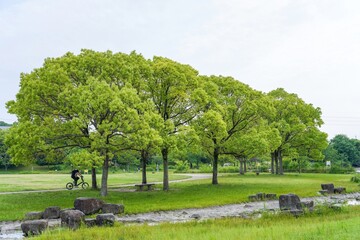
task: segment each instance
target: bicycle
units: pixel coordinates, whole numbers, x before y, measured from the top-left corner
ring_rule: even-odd
[[[81,182],[78,183],[77,186],[81,186],[83,190],[84,188],[84,190],[88,188],[89,188],[89,184],[86,182],[84,180],[83,176],[81,176]],[[66,189],[71,190],[74,188],[74,183],[72,182],[68,182],[66,185]]]

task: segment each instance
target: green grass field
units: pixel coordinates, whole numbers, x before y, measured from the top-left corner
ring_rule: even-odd
[[[125,205],[125,214],[134,213],[163,210],[168,210],[186,208],[197,208],[243,202],[247,201],[248,195],[259,192],[274,193],[278,194],[295,193],[301,197],[316,196],[321,184],[331,182],[338,186],[346,187],[348,192],[352,192],[359,191],[359,185],[350,181],[351,175],[311,174],[289,174],[282,176],[276,176],[268,174],[262,174],[258,176],[249,173],[243,176],[232,174],[219,177],[219,185],[211,185],[211,179],[208,179],[170,184],[170,191],[166,192],[160,190],[148,192],[122,192],[115,188],[110,189],[108,197],[102,198],[109,203],[117,203]],[[77,191],[66,191],[35,193],[0,195],[0,220],[11,220],[22,219],[27,212],[34,211],[42,211],[49,206],[59,206],[63,208],[73,207],[74,200],[78,197],[99,197],[99,191],[85,190]],[[44,180],[51,182],[56,175],[44,175]],[[110,175],[109,181],[115,184],[115,176]],[[18,179],[24,178],[22,174]],[[160,185],[156,186],[161,189]],[[129,181],[124,179],[124,182]]]
[[[0,192],[28,191],[30,190],[65,189],[65,183],[72,181],[69,174],[58,174],[54,173],[52,174],[4,174],[0,175]],[[109,178],[108,183],[109,188],[115,188],[123,184],[141,183],[141,175],[140,171],[135,173],[121,173],[109,174]],[[157,172],[153,174],[151,173],[147,173],[147,178],[148,182],[161,182],[163,177],[161,172]],[[170,174],[170,180],[176,180],[188,178],[188,176],[176,174]],[[88,182],[91,187],[91,174],[84,174],[84,180]],[[100,187],[101,181],[101,175],[97,174],[97,180]]]
[[[139,239],[159,240],[196,239],[203,240],[234,239],[254,240],[259,239],[270,240],[322,240],[349,240],[358,239],[360,235],[360,206],[345,207],[341,210],[321,209],[313,213],[308,213],[304,216],[296,218],[292,216],[280,214],[274,215],[269,214],[257,219],[228,218],[224,219],[172,224],[168,223],[152,226],[146,225],[137,225],[127,226],[119,224],[113,227],[82,228],[74,232],[62,229],[47,232],[36,239],[53,239],[66,240],[77,239],[81,240],[90,239],[106,239],[110,240],[131,239],[135,240]]]

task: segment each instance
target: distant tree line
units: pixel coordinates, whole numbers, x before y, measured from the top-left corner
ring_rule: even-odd
[[[5,139],[12,164],[29,164],[35,162],[41,156],[43,160],[50,163],[62,161],[84,166],[92,169],[92,187],[97,188],[96,169],[102,168],[101,195],[107,195],[108,172],[115,159],[121,159],[126,153],[136,157],[143,170],[143,182],[146,182],[146,166],[154,156],[161,156],[163,175],[163,190],[169,190],[168,171],[172,156],[180,161],[195,155],[210,159],[213,174],[212,183],[218,184],[218,165],[222,158],[227,157],[237,160],[241,169],[246,169],[247,160],[260,156],[268,156],[271,163],[271,173],[284,174],[283,158],[323,160],[322,152],[327,146],[327,135],[318,129],[323,123],[320,109],[303,101],[300,97],[281,88],[265,93],[256,90],[232,77],[199,75],[198,71],[190,66],[162,57],[147,59],[135,52],[129,54],[83,50],[78,54],[68,53],[61,57],[46,59],[42,67],[35,69],[31,72],[21,74],[21,87],[15,100],[7,103],[8,111],[17,116],[18,122],[11,127]]]

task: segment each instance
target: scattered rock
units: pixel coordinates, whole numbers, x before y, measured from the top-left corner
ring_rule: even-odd
[[[249,195],[248,198],[250,202],[253,202],[258,200],[257,195]]]
[[[28,236],[39,235],[44,231],[45,231],[48,226],[48,222],[45,220],[30,220],[26,221],[21,224],[21,228],[25,236]]]
[[[100,211],[104,203],[103,201],[99,199],[93,198],[79,197],[81,198],[77,198],[74,202],[74,206],[76,210],[78,210],[82,211],[85,215],[89,215],[94,214]]]
[[[115,217],[114,214],[110,213],[107,213],[103,214],[98,214],[96,217],[96,224],[99,226],[113,226],[115,221]]]
[[[60,217],[60,207],[54,206],[46,208],[43,214],[43,218],[46,219],[56,219]]]
[[[244,208],[251,208],[252,206],[253,205],[246,204],[245,203]]]
[[[338,188],[334,188],[334,193],[342,194],[346,192],[346,188],[344,187],[336,187]]]
[[[30,212],[26,214],[24,219],[27,220],[38,220],[43,218],[43,212]]]
[[[84,221],[86,226],[88,227],[92,227],[96,226],[97,222],[96,224],[96,219],[92,218],[85,218],[85,220]]]
[[[268,193],[270,194],[266,194],[265,197],[267,199],[273,200],[276,199],[276,194],[272,193]]]
[[[79,228],[84,220],[85,215],[82,211],[76,210],[66,210],[61,212],[61,226],[63,227],[67,227],[73,230],[75,230]]]
[[[264,200],[265,197],[265,193],[258,193],[256,194],[257,200]]]
[[[334,184],[330,183],[326,183],[328,184],[321,184],[322,191],[323,190],[328,190],[326,191],[330,194],[333,194],[334,192]]]
[[[119,214],[124,213],[124,205],[118,204],[103,204],[102,209],[102,213],[108,213]]]
[[[289,210],[300,209],[301,211],[301,206],[299,197],[297,195],[293,194],[288,194],[284,195],[280,195],[279,200],[279,205],[281,210]]]
[[[318,192],[322,195],[327,195],[328,194],[328,190],[321,190]]]
[[[190,217],[190,218],[199,219],[202,217],[198,214],[192,214]]]

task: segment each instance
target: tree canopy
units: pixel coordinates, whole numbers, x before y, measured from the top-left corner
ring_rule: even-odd
[[[167,58],[155,56],[150,60],[135,52],[129,53],[98,52],[84,49],[77,55],[67,52],[63,57],[45,59],[43,66],[30,72],[21,74],[20,89],[15,100],[7,102],[8,111],[18,117],[18,122],[11,127],[5,139],[13,163],[18,164],[32,163],[40,156],[45,156],[46,161],[70,161],[74,164],[92,168],[92,187],[97,188],[95,168],[102,168],[101,195],[107,195],[108,170],[110,161],[120,155],[125,156],[128,151],[137,151],[135,155],[140,156],[143,170],[151,154],[161,154],[164,166],[163,189],[169,191],[168,165],[170,153],[188,155],[195,153],[201,156],[205,150],[212,160],[213,174],[212,184],[217,184],[217,169],[219,156],[226,155],[241,160],[272,153],[273,161],[280,164],[276,171],[282,173],[282,156],[306,156],[318,159],[322,157],[321,151],[326,143],[326,135],[319,130],[322,123],[320,109],[306,103],[295,94],[290,94],[281,88],[265,94],[231,77],[215,76],[200,76],[192,66],[179,63]],[[143,174],[143,183],[147,176]]]

